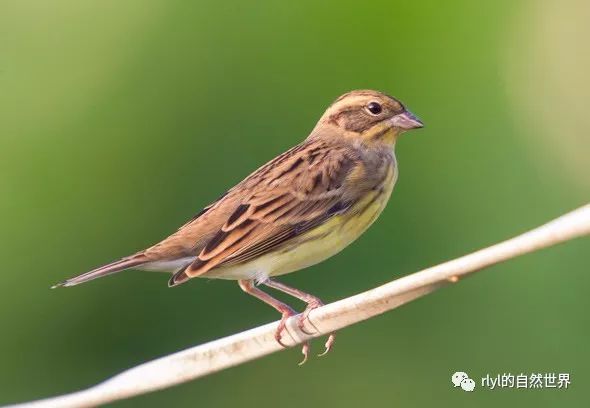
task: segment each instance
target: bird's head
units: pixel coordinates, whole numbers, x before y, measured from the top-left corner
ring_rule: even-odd
[[[332,134],[338,137],[349,138],[367,145],[393,145],[400,134],[409,130],[423,127],[423,123],[409,111],[395,98],[374,90],[355,90],[340,96],[326,111],[319,121],[311,136]],[[337,132],[333,132],[336,127]]]

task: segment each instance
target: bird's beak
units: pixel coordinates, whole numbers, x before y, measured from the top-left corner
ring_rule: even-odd
[[[392,125],[401,129],[406,130],[421,128],[425,125],[414,115],[408,111],[404,111],[404,112],[393,117],[391,120]]]

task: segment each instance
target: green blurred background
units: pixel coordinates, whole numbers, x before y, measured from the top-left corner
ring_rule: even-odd
[[[0,189],[2,284],[0,291],[0,403],[17,402],[81,389],[142,361],[278,319],[276,312],[242,293],[234,282],[197,280],[176,289],[167,289],[167,275],[132,271],[70,289],[48,290],[58,281],[157,242],[256,167],[303,139],[328,104],[342,92],[357,88],[374,88],[396,95],[427,124],[425,129],[405,135],[397,146],[401,175],[389,206],[369,232],[339,256],[283,280],[332,301],[520,233],[587,202],[590,193],[589,34],[590,4],[586,1],[408,1],[355,2],[339,1],[256,2],[119,1],[9,1],[0,4]],[[333,354],[298,368],[299,349],[288,350],[194,382],[112,405],[117,407],[204,406],[212,407],[389,406],[580,406],[589,400],[589,239],[583,239],[508,262],[388,314],[341,331]],[[567,372],[573,380],[569,390],[483,390],[467,393],[451,388],[450,375],[460,369],[475,379],[503,373]]]

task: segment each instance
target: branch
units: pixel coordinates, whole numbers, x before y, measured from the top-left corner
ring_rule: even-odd
[[[310,322],[315,330],[313,334],[307,335],[298,330],[295,317],[288,321],[288,336],[283,336],[283,341],[291,347],[312,338],[318,337],[389,311],[482,269],[507,260],[579,237],[590,234],[590,203],[582,207],[533,230],[503,242],[467,255],[398,279],[373,289],[324,306],[312,311],[309,316]],[[90,407],[154,391],[192,380],[282,350],[281,346],[275,340],[274,333],[278,323],[274,322],[240,333],[181,351],[140,365],[125,371],[97,385],[75,393],[6,407],[19,408],[69,408]]]

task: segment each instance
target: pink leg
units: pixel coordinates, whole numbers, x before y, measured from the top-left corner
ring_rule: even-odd
[[[275,338],[281,346],[286,347],[282,342],[282,333],[286,326],[286,322],[288,318],[297,314],[291,307],[267,294],[255,286],[253,280],[238,280],[238,284],[243,291],[261,300],[274,308],[282,314],[282,317],[279,323],[279,325],[275,333]],[[302,352],[304,355],[304,360],[299,364],[301,365],[307,361],[309,350],[309,342],[305,342],[303,346]]]
[[[263,282],[267,286],[275,289],[299,299],[308,304],[298,321],[298,328],[305,333],[310,334],[305,329],[305,322],[308,318],[309,313],[313,310],[324,305],[324,303],[317,297],[269,278]],[[335,341],[335,333],[331,333],[325,345],[326,349],[320,356],[324,355],[330,351]]]

